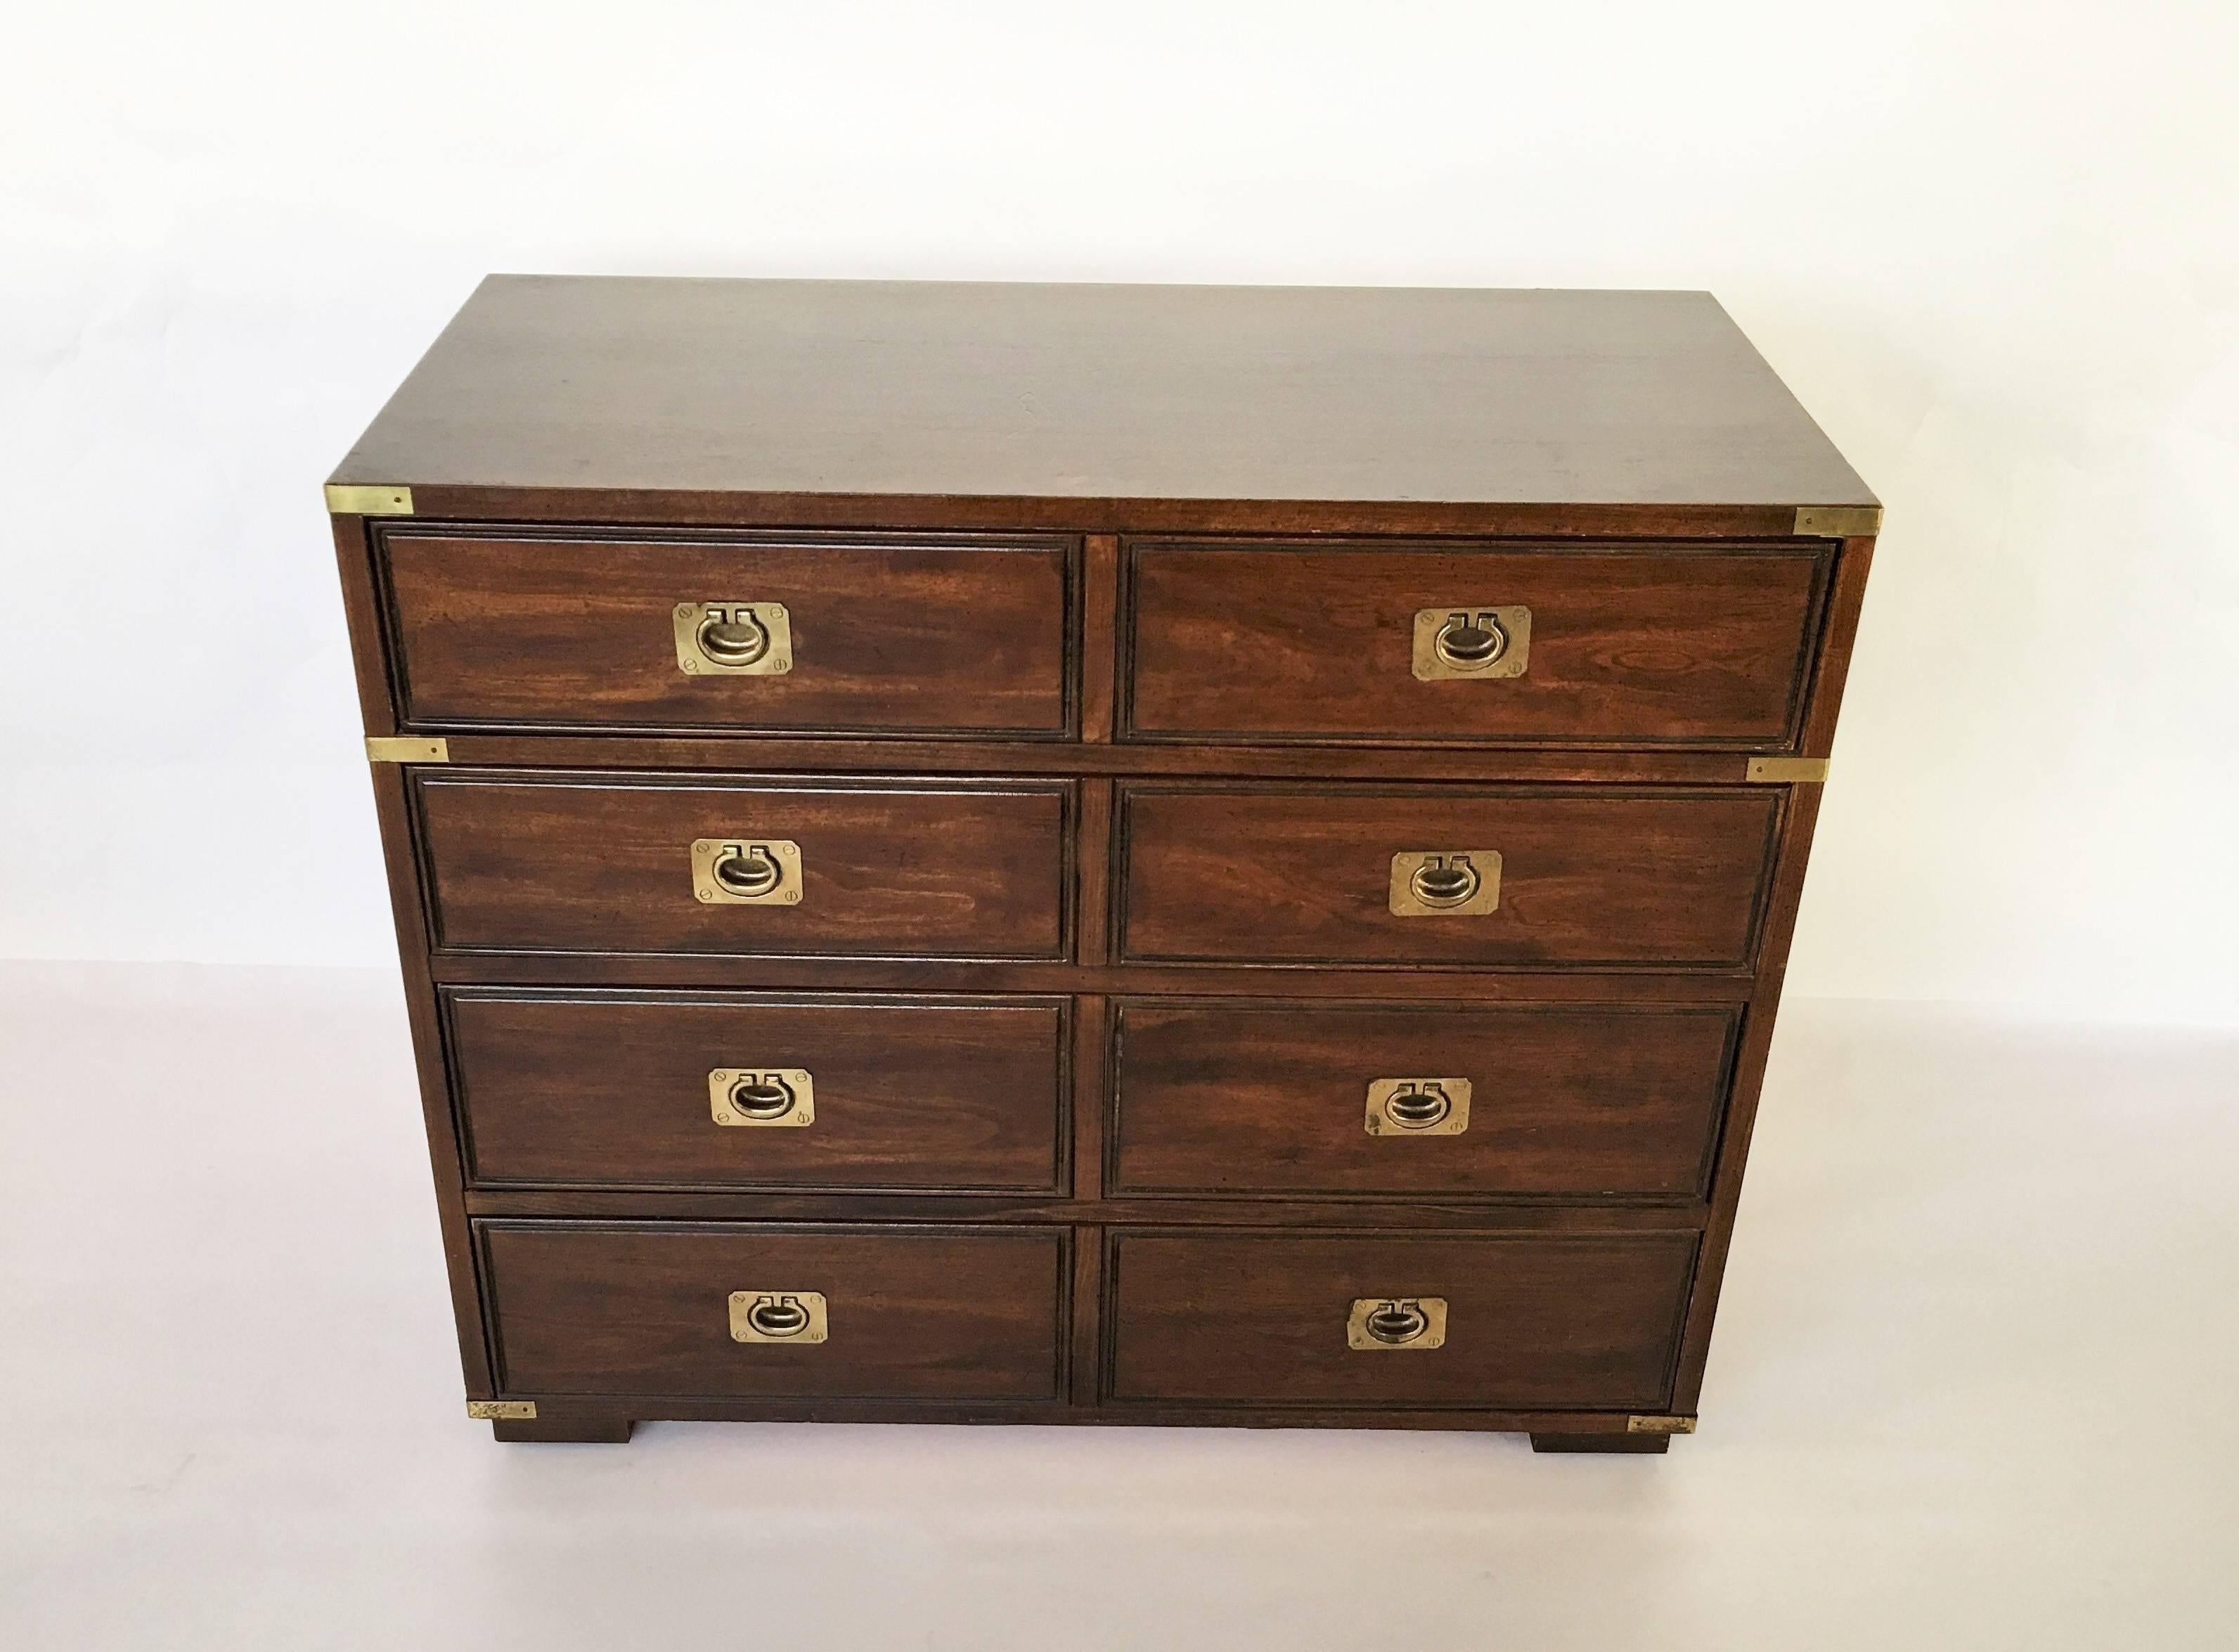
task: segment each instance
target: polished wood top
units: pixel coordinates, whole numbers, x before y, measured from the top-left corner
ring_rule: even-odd
[[[727,494],[1043,501],[1414,501],[1638,507],[1871,505],[1874,497],[1712,297],[1701,292],[1365,289],[726,280],[495,275],[484,281],[333,475],[339,484]]]

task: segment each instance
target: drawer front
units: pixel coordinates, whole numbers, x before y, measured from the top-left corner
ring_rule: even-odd
[[[1265,963],[1358,966],[1383,965],[1742,966],[1752,957],[1781,800],[1771,789],[1451,787],[1209,788],[1143,783],[1122,790],[1121,946],[1129,961]],[[1393,911],[1395,885],[1409,885],[1394,857],[1466,856],[1477,891],[1460,909],[1404,915]]]
[[[735,1397],[1042,1400],[1058,1396],[1066,1234],[1057,1229],[840,1228],[769,1224],[687,1225],[490,1222],[480,1225],[502,1386],[518,1394]],[[741,1340],[758,1301],[776,1297],[822,1320],[790,1337]]]
[[[1831,553],[1825,544],[1718,548],[1219,546],[1148,542],[1130,547],[1131,689],[1128,726],[1135,737],[1297,741],[1518,742],[1657,744],[1771,749],[1792,744]],[[1474,670],[1424,679],[1416,673],[1418,615],[1439,616],[1504,610],[1504,656]]]
[[[1428,1408],[1661,1410],[1664,1403],[1697,1244],[1692,1233],[1505,1237],[1219,1232],[1122,1232],[1112,1244],[1116,1275],[1110,1370],[1114,1400]],[[1348,1333],[1359,1304],[1370,1313],[1389,1302],[1444,1313],[1441,1341],[1394,1345]]]
[[[945,733],[1062,737],[1068,728],[1069,541],[904,541],[744,535],[567,537],[389,530],[382,538],[405,720],[416,727],[496,726]],[[724,669],[724,653],[699,653],[697,623],[678,629],[681,606],[775,605],[785,612],[782,637],[763,626],[761,670]]]
[[[1056,1192],[1059,1187],[1065,1005],[1060,1000],[968,1001],[674,992],[625,994],[508,989],[451,989],[443,995],[470,1178],[482,1184],[768,1188],[783,1190]]]
[[[1739,1017],[1735,1008],[1400,1007],[1322,1005],[1177,1005],[1139,999],[1118,1007],[1113,1181],[1119,1193],[1693,1198],[1704,1190]]]
[[[418,772],[415,781],[437,945],[455,950],[804,956],[1058,959],[1065,944],[1069,889],[1069,782],[918,784],[902,780],[767,780],[554,773],[534,776],[442,769]],[[749,868],[781,867],[776,899],[751,904],[700,899],[694,845],[735,844],[754,850]]]

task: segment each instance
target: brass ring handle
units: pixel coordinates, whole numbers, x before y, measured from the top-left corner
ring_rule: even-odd
[[[726,619],[719,613],[711,613],[702,620],[694,634],[694,645],[713,662],[724,667],[739,667],[754,664],[768,652],[772,641],[769,632],[750,610],[741,607],[733,611],[733,617]]]
[[[1434,1085],[1418,1090],[1403,1091],[1393,1095],[1385,1102],[1385,1111],[1392,1121],[1405,1128],[1418,1129],[1437,1124],[1447,1117],[1452,1109],[1452,1099],[1442,1088]]]
[[[1407,1343],[1422,1336],[1429,1326],[1428,1317],[1419,1305],[1411,1301],[1388,1300],[1370,1312],[1362,1324],[1368,1335],[1384,1343],[1394,1345]]]
[[[740,896],[762,896],[776,889],[783,878],[783,868],[764,845],[747,845],[743,851],[735,846],[727,848],[709,869],[709,876],[725,890]]]
[[[1472,864],[1458,858],[1444,865],[1427,864],[1417,869],[1410,880],[1413,894],[1425,906],[1438,907],[1459,906],[1468,901],[1479,888],[1479,875]]]
[[[734,1110],[746,1117],[760,1119],[781,1118],[792,1110],[797,1099],[794,1089],[774,1072],[765,1078],[744,1077],[736,1081],[729,1090],[727,1099]]]
[[[1433,646],[1438,659],[1458,669],[1475,670],[1490,667],[1501,659],[1510,646],[1510,636],[1497,617],[1490,612],[1479,612],[1474,618],[1465,611],[1452,614],[1437,632]]]
[[[795,1336],[808,1328],[811,1316],[803,1306],[789,1296],[759,1300],[747,1313],[747,1322],[754,1330],[764,1336],[781,1338]]]

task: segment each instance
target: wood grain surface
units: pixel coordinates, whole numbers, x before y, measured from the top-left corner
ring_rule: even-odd
[[[588,777],[433,769],[416,773],[419,817],[439,947],[534,952],[967,957],[1059,959],[1068,932],[1068,786],[1049,781],[980,786],[898,780],[771,780],[686,776]],[[704,905],[694,897],[689,848],[696,839],[788,839],[800,844],[802,899],[792,906]]]
[[[482,1223],[480,1230],[488,1271],[490,1310],[502,1382],[509,1391],[558,1395],[757,1396],[959,1400],[1057,1398],[1064,1343],[1062,1304],[1069,1276],[1066,1233],[1051,1228],[844,1230],[809,1227]],[[815,1290],[828,1298],[829,1340],[815,1344],[738,1343],[729,1333],[728,1296],[740,1290]]]
[[[1206,1231],[1118,1233],[1110,1242],[1113,1297],[1109,1337],[1113,1399],[1506,1409],[1545,1405],[1657,1410],[1665,1396],[1697,1240],[1692,1234],[1508,1238],[1361,1233],[1239,1234]],[[1450,1305],[1446,1343],[1437,1349],[1362,1350],[1347,1346],[1346,1315],[1355,1299],[1442,1296]]]
[[[453,991],[443,995],[469,1176],[475,1185],[760,1188],[800,1191],[1060,1191],[1066,1005],[1063,1000],[1003,1001],[723,993],[543,992],[513,989]],[[813,1120],[802,1127],[718,1125],[710,1113],[709,1071],[760,1067],[806,1069],[813,1079]]]
[[[1199,740],[1372,740],[1414,743],[1523,741],[1773,748],[1793,740],[1819,600],[1832,559],[1825,541],[1756,548],[1593,546],[1561,549],[1499,545],[1267,545],[1129,541],[1129,732],[1133,738]],[[1419,681],[1410,668],[1418,611],[1526,606],[1531,621],[1522,675]]]
[[[1739,1016],[1733,1008],[1392,1006],[1289,1002],[1208,1004],[1123,1000],[1118,1009],[1113,1192],[1169,1193],[1695,1198],[1704,1185]],[[1452,1135],[1370,1134],[1365,1125],[1371,1081],[1399,1077],[1465,1078],[1473,1087],[1466,1128]]]
[[[1766,788],[1684,792],[1639,788],[1203,787],[1128,783],[1121,786],[1120,959],[1132,962],[1238,961],[1333,965],[1384,964],[1736,965],[1748,962],[1753,951],[1780,799]],[[1391,860],[1396,852],[1491,850],[1502,855],[1498,909],[1472,915],[1399,916],[1389,911]]]
[[[413,727],[531,727],[1064,735],[1067,726],[1069,541],[900,541],[876,536],[664,535],[445,532],[391,527],[382,534],[405,721]],[[783,674],[688,673],[679,667],[672,613],[678,603],[781,602],[791,623],[792,669]]]

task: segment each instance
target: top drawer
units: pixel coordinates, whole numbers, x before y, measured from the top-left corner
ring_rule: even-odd
[[[389,527],[378,541],[389,600],[402,720],[408,726],[607,728],[1065,737],[1070,730],[1067,677],[1069,540],[833,537],[731,533],[588,535]],[[734,624],[736,605],[754,605],[754,623],[701,640],[701,623]]]
[[[1133,739],[1326,742],[1626,744],[1775,750],[1793,745],[1833,547],[1821,541],[1744,546],[1307,545],[1131,541],[1127,560],[1132,663],[1126,731]],[[1478,634],[1454,638],[1453,615]],[[1438,631],[1448,630],[1447,658],[1438,654]]]

